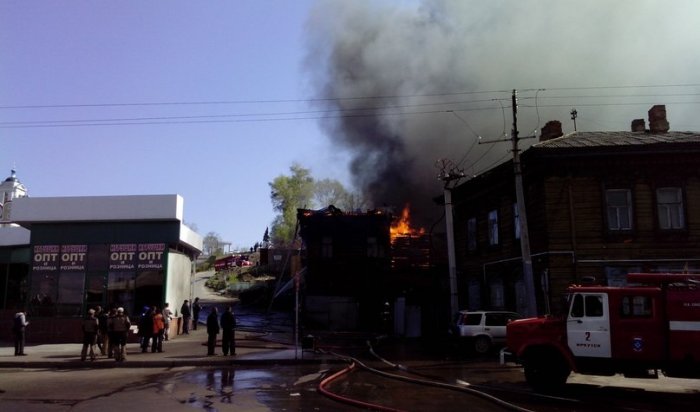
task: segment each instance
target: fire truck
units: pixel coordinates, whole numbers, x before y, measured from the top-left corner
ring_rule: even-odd
[[[633,273],[627,275],[627,287],[600,286],[570,286],[567,293],[568,311],[564,316],[547,316],[513,321],[507,325],[506,347],[501,353],[501,362],[512,361],[522,365],[527,382],[535,389],[541,391],[553,390],[564,385],[571,372],[592,375],[611,376],[617,374],[637,378],[658,378],[659,371],[669,377],[700,378],[700,274]]]

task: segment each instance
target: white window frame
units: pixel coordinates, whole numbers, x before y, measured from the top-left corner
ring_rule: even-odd
[[[629,189],[607,189],[605,192],[607,220],[607,226],[609,231],[629,231],[633,229],[632,210],[632,191]],[[612,203],[611,194],[625,194],[625,203],[616,204]],[[625,218],[627,224],[625,225]]]
[[[683,193],[681,187],[661,187],[656,189],[657,207],[658,221],[659,229],[664,230],[680,230],[685,229]]]
[[[493,209],[495,210],[490,211],[488,215],[488,223],[489,245],[494,246],[499,245],[499,238],[498,215],[498,209]]]

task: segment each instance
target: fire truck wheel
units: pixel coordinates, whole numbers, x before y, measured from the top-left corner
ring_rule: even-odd
[[[539,392],[550,392],[555,391],[564,385],[571,371],[563,358],[557,353],[553,351],[538,351],[529,354],[523,363],[525,376],[528,383],[534,389]]]
[[[474,349],[476,353],[481,354],[487,354],[491,348],[491,344],[490,339],[484,336],[478,336],[474,341]]]

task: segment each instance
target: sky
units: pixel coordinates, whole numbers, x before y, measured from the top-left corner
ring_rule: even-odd
[[[471,176],[509,158],[508,143],[474,144],[509,136],[511,125],[511,90],[518,89],[520,135],[534,134],[547,120],[560,120],[566,133],[574,131],[569,111],[578,109],[577,130],[628,130],[632,119],[645,117],[652,104],[666,104],[672,130],[700,130],[700,31],[697,27],[700,5],[696,0],[541,1],[411,0],[242,0],[221,2],[161,1],[0,1],[0,178],[14,168],[32,197],[155,194],[181,194],[184,199],[184,219],[203,236],[213,231],[234,248],[251,248],[274,219],[269,183],[296,163],[310,169],[315,179],[334,178],[369,197],[375,206],[396,206],[410,201],[430,222],[440,213],[431,200],[442,191],[434,162],[448,158]]]

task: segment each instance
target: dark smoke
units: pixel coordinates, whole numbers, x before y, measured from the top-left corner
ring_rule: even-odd
[[[467,174],[477,174],[510,157],[508,143],[474,145],[478,134],[489,140],[501,138],[511,130],[510,89],[520,89],[519,129],[522,137],[531,134],[548,120],[561,120],[567,133],[573,130],[568,111],[577,104],[599,103],[579,108],[579,130],[628,130],[631,119],[644,117],[651,104],[667,103],[671,125],[686,123],[697,106],[669,104],[671,97],[637,97],[638,105],[605,106],[614,90],[536,91],[543,88],[637,85],[661,85],[698,83],[695,75],[700,67],[700,54],[693,51],[700,38],[692,16],[700,15],[700,2],[690,1],[668,3],[632,0],[575,2],[544,0],[503,1],[435,0],[391,2],[387,1],[319,1],[308,20],[309,49],[306,64],[310,74],[310,85],[329,115],[322,123],[328,137],[341,149],[352,153],[350,167],[354,185],[378,207],[386,205],[399,209],[410,202],[413,215],[421,218],[425,226],[443,212],[431,199],[442,193],[442,184],[437,178],[436,159],[447,158],[461,165]],[[682,60],[683,64],[669,71],[669,62]],[[641,93],[644,89],[615,91],[619,94]],[[571,97],[587,92],[591,97]]]

